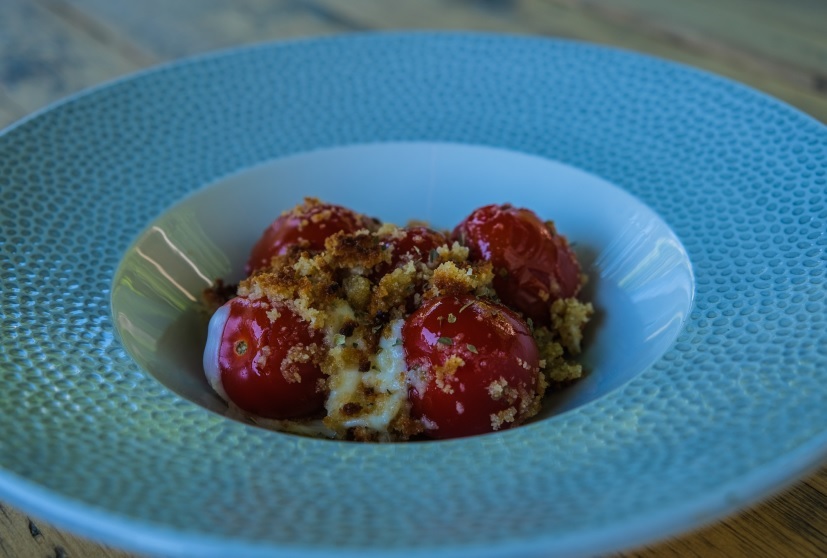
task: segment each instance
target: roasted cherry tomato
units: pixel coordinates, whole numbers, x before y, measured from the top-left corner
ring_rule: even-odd
[[[494,267],[494,288],[504,303],[518,310],[538,324],[550,324],[550,304],[558,299],[576,296],[581,284],[579,264],[565,237],[556,233],[552,227],[545,224],[534,212],[506,204],[484,206],[471,213],[454,231],[454,238],[469,247],[471,258],[490,261]]]
[[[422,226],[400,228],[401,236],[392,237],[384,243],[392,249],[391,268],[395,268],[410,261],[422,261],[429,264],[432,251],[448,242],[446,236],[439,232]]]
[[[268,265],[274,256],[283,255],[294,246],[313,251],[323,250],[325,239],[340,231],[352,233],[365,228],[370,228],[375,224],[372,220],[362,215],[340,206],[323,203],[308,197],[304,203],[279,216],[264,232],[253,248],[245,269],[247,275]]]
[[[384,263],[377,266],[375,275],[378,279],[383,275],[411,261],[429,263],[431,259],[431,252],[437,248],[447,243],[448,239],[444,234],[426,227],[418,226],[400,228],[396,233],[381,241],[384,248],[391,251],[391,263]]]
[[[209,335],[204,356],[204,366],[208,380],[215,390],[243,410],[260,417],[282,419],[307,417],[322,410],[326,396],[325,377],[318,364],[323,340],[322,335],[284,305],[273,305],[266,301],[237,297],[227,303],[215,313],[210,323]]]
[[[536,397],[540,372],[538,349],[527,325],[519,316],[502,305],[467,296],[434,298],[427,301],[407,319],[403,327],[403,345],[410,374],[409,397],[413,417],[423,421],[428,436],[441,439],[469,436],[509,428],[520,424],[529,416]]]

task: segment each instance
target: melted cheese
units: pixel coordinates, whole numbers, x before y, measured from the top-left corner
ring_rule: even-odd
[[[407,410],[407,371],[404,350],[401,344],[401,332],[403,320],[397,320],[387,328],[379,343],[380,349],[375,356],[372,369],[364,373],[352,368],[339,370],[329,378],[330,393],[326,403],[329,418],[340,428],[345,429],[362,427],[377,433],[382,438],[387,438],[390,424],[400,413]],[[359,410],[351,415],[341,411],[348,403],[359,402]]]
[[[208,328],[208,335],[202,361],[207,381],[215,392],[225,401],[229,402],[229,398],[223,387],[219,363],[219,351],[223,336],[223,331],[227,320],[229,316],[230,309],[228,305],[224,305],[215,312],[210,320]]]

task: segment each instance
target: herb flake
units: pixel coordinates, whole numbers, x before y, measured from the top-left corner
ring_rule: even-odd
[[[453,345],[453,340],[449,337],[441,337],[438,339],[438,343],[445,345]]]
[[[470,301],[466,303],[466,304],[462,306],[458,312],[459,314],[474,303],[474,301]]]
[[[470,344],[466,344],[468,351],[474,354],[479,354],[475,346],[474,345],[469,343]]]

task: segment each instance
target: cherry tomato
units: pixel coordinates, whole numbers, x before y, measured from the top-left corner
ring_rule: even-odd
[[[394,235],[382,240],[382,246],[391,251],[391,263],[383,263],[376,267],[374,278],[377,279],[410,261],[430,263],[431,251],[449,242],[444,234],[425,227],[418,226],[401,228]]]
[[[539,363],[538,349],[527,325],[518,315],[502,305],[465,295],[457,297],[441,297],[428,300],[406,320],[401,334],[408,367],[412,372],[409,387],[409,397],[413,417],[422,420],[428,436],[441,439],[469,436],[513,427],[525,421],[528,417],[538,389]]]
[[[322,334],[312,328],[285,305],[273,305],[265,300],[251,300],[245,297],[236,297],[217,311],[210,324],[210,330],[204,357],[204,364],[208,379],[216,390],[243,410],[260,417],[282,419],[307,417],[322,410],[325,400],[324,375],[318,365],[318,354],[323,342]]]
[[[494,265],[494,288],[504,303],[518,310],[538,324],[550,324],[550,304],[558,299],[576,296],[581,284],[579,264],[566,239],[549,227],[532,211],[505,204],[484,206],[471,213],[454,231],[454,238],[469,247],[471,258],[489,261]]]
[[[349,233],[374,226],[372,220],[362,215],[343,207],[331,204],[322,203],[309,198],[305,203],[294,208],[278,217],[264,232],[253,248],[245,269],[247,275],[257,270],[268,266],[273,256],[284,255],[293,245],[312,251],[322,250],[326,239],[336,233],[342,231]]]

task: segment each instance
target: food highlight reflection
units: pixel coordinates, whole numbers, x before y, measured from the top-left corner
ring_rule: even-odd
[[[113,281],[112,296],[113,309],[141,307],[142,312],[114,311],[114,316],[122,342],[142,366],[146,366],[155,359],[158,346],[158,329],[160,325],[176,321],[181,315],[200,305],[203,289],[213,285],[209,277],[211,270],[229,270],[229,264],[212,242],[193,212],[181,211],[152,225],[136,241],[131,251],[135,256],[124,260]],[[154,293],[151,302],[146,300],[146,293]]]
[[[690,307],[694,292],[694,275],[685,249],[674,235],[666,234],[655,215],[635,211],[615,238],[599,255],[593,265],[599,270],[600,280],[614,284],[642,316],[658,308],[658,320],[646,320],[642,321],[644,341],[648,342],[679,331]]]

